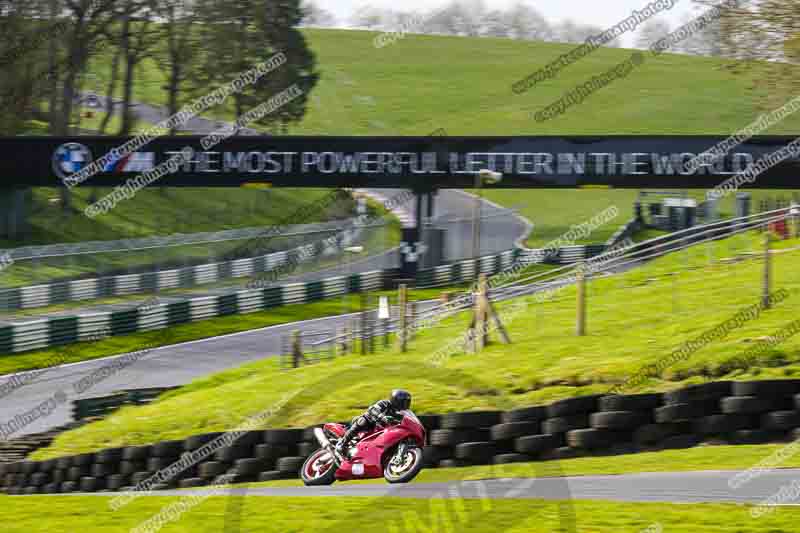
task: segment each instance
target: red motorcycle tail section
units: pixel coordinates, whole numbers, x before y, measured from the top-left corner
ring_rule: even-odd
[[[346,430],[345,426],[341,424],[335,423],[327,423],[323,425],[323,429],[329,431],[335,435],[341,437],[345,434]]]

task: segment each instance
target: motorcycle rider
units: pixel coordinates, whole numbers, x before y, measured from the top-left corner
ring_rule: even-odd
[[[377,424],[388,425],[403,418],[398,412],[411,408],[411,395],[408,391],[401,389],[392,390],[389,400],[381,400],[369,407],[363,415],[358,416],[353,419],[350,426],[344,435],[339,441],[336,446],[336,452],[343,457],[347,457],[346,451],[349,447],[349,442],[357,433],[374,428]]]

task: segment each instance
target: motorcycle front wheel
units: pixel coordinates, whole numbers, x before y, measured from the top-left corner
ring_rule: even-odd
[[[301,470],[301,478],[306,486],[315,486],[330,485],[334,483],[336,470],[338,468],[332,455],[326,449],[319,449],[310,455],[305,461]]]
[[[406,483],[411,481],[421,470],[423,466],[423,457],[422,450],[417,447],[408,447],[403,457],[397,457],[396,453],[400,450],[395,450],[395,454],[391,458],[384,468],[384,476],[387,482],[392,483]]]

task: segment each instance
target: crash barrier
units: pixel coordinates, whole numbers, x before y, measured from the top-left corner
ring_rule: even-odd
[[[554,249],[543,249],[517,248],[492,256],[480,258],[480,272],[489,275],[493,275],[503,271],[507,271],[516,263],[521,263],[526,265],[541,264],[567,265],[577,263],[601,255],[632,236],[641,229],[641,223],[636,219],[632,219],[618,230],[606,243],[596,244],[567,246]],[[475,280],[476,261],[472,259],[459,261],[429,269],[419,271],[417,277],[417,286],[421,288],[459,284],[463,282]]]
[[[643,224],[641,220],[636,218],[630,220],[616,231],[607,241],[605,244],[605,248],[610,248],[632,237],[643,228]]]
[[[400,274],[396,268],[329,278],[317,281],[303,282],[234,291],[219,290],[218,295],[187,297],[164,297],[147,304],[136,307],[117,306],[119,310],[103,311],[88,311],[77,314],[61,313],[55,316],[0,322],[0,353],[14,353],[45,348],[104,337],[159,329],[194,321],[240,313],[256,312],[288,304],[306,303],[353,293],[393,288],[393,282]],[[481,272],[493,275],[510,267],[520,251],[510,251],[481,258]],[[475,259],[459,263],[457,280],[461,283],[475,279]],[[427,279],[425,273],[421,271],[419,280]]]
[[[64,281],[0,290],[0,310],[11,311],[56,305],[71,302],[162,291],[214,283],[228,279],[256,276],[261,273],[275,271],[292,262],[294,257],[307,257],[322,258],[337,255],[343,247],[356,243],[364,229],[359,227],[341,231],[339,245],[325,246],[322,239],[292,249],[259,256],[173,269]],[[324,231],[328,233],[336,233],[336,227]]]
[[[279,233],[275,232],[276,225],[184,234],[180,233],[128,239],[93,241],[25,246],[10,249],[0,250],[0,255],[8,255],[16,262],[28,260],[42,260],[55,257],[65,258],[70,256],[129,252],[147,249],[205,244],[263,238],[267,235],[274,238],[295,235],[299,233],[334,232],[348,220],[336,220],[327,222],[283,226],[285,231]]]
[[[146,306],[128,307],[107,311],[90,311],[73,315],[68,314],[9,322],[0,322],[0,353],[14,353],[45,348],[87,340],[97,340],[103,337],[161,329],[189,322],[241,313],[258,312],[288,304],[307,303],[338,296],[348,293],[388,288],[396,274],[395,270],[382,270],[335,277],[318,281],[294,283],[262,288],[222,291],[218,294],[183,298],[161,298],[156,302]]]
[[[451,467],[561,459],[592,455],[609,455],[692,447],[702,443],[721,444],[750,444],[787,441],[800,437],[800,379],[742,382],[710,382],[663,393],[623,395],[591,395],[562,400],[546,405],[521,408],[510,411],[478,411],[419,416],[428,433],[428,442],[423,452],[427,467]],[[44,493],[114,491],[133,487],[178,460],[184,453],[197,450],[223,433],[210,433],[150,445],[123,447],[41,461],[25,461],[0,465],[0,490],[11,495]],[[231,471],[234,482],[298,477],[302,463],[318,446],[313,437],[313,427],[302,429],[273,429],[246,431],[230,446],[218,449],[211,455],[155,488],[194,487],[211,484],[218,475]]]
[[[52,428],[44,432],[28,434],[23,436],[7,440],[0,441],[0,464],[5,463],[12,463],[24,460],[28,455],[41,448],[45,448],[49,446],[57,436],[64,432],[84,425],[87,421],[83,420],[70,423]]]
[[[101,417],[110,414],[125,405],[144,405],[154,401],[159,395],[178,387],[154,387],[152,388],[125,390],[119,391],[110,395],[87,398],[76,400],[72,402],[72,418],[76,421],[92,417]]]

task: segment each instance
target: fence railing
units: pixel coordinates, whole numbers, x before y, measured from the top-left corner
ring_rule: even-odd
[[[342,247],[355,243],[359,239],[363,228],[357,227],[342,231],[341,246],[325,248],[319,241],[284,251],[253,257],[166,270],[65,281],[0,290],[0,311],[15,311],[73,302],[185,288],[214,283],[228,279],[248,277],[279,269],[290,262],[293,256],[304,254],[309,257],[329,257],[340,253]]]
[[[208,244],[257,238],[267,232],[271,227],[251,227],[226,230],[186,234],[174,234],[170,235],[105,241],[86,241],[82,242],[20,247],[0,250],[0,255],[8,255],[15,261],[31,260],[78,255],[103,254],[147,250],[147,249]],[[334,232],[341,226],[343,221],[333,221],[322,223],[295,225],[290,232],[281,233],[281,236],[289,236],[306,233],[325,232]]]

